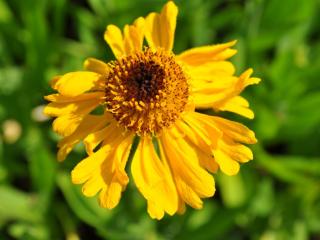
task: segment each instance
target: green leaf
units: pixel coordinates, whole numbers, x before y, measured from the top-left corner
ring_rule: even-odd
[[[314,184],[315,179],[314,179],[310,176],[305,175],[304,172],[299,169],[289,168],[291,167],[287,165],[288,161],[282,161],[284,160],[282,156],[273,156],[269,155],[262,150],[260,147],[259,151],[256,151],[256,161],[268,171],[274,175],[277,178],[289,183],[293,183],[298,185],[302,185]],[[290,159],[290,156],[289,158],[286,159]]]
[[[250,210],[254,215],[259,216],[265,217],[269,215],[271,212],[275,204],[275,199],[273,186],[272,182],[270,178],[266,178],[257,184],[256,191],[250,205]]]
[[[296,103],[291,106],[289,111],[285,133],[290,137],[295,137],[302,136],[308,134],[316,129],[320,124],[320,112],[316,110],[320,107],[320,92],[314,92],[297,99]],[[292,129],[296,129],[293,132]]]
[[[220,174],[218,180],[219,186],[218,190],[220,191],[224,205],[231,208],[239,207],[243,205],[245,203],[246,199],[246,193],[247,195],[245,188],[241,174],[240,173],[234,176],[228,176],[224,174]]]
[[[38,203],[36,196],[27,194],[21,191],[15,189],[9,186],[4,185],[0,185],[0,197],[1,201],[0,208],[0,221],[17,220],[24,220],[34,222],[39,221],[40,216],[37,205]]]
[[[45,140],[41,132],[36,128],[30,127],[24,140],[25,142],[24,146],[28,157],[30,170],[32,181],[34,188],[39,194],[39,208],[43,211],[47,211],[50,206],[55,185],[56,169],[56,160],[49,151]]]
[[[10,95],[14,93],[17,89],[21,87],[22,77],[22,72],[20,68],[14,67],[9,67],[5,68],[0,68],[0,94],[3,95]]]
[[[12,18],[12,14],[8,6],[7,7],[7,3],[3,0],[0,0],[0,23],[5,22],[9,22]]]

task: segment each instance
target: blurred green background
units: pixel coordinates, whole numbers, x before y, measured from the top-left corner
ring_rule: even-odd
[[[88,239],[249,239],[269,240],[288,239],[296,240],[320,240],[320,57],[320,1],[316,0],[185,0],[175,1],[180,9],[174,51],[178,53],[187,48],[237,39],[238,54],[232,59],[239,73],[249,67],[254,67],[255,75],[263,79],[262,84],[248,88],[244,94],[249,100],[257,116],[252,122],[233,115],[229,116],[246,124],[255,130],[260,143],[253,147],[256,159],[242,166],[240,175],[229,177],[220,174],[216,175],[217,189],[215,197],[205,200],[204,209],[199,211],[189,208],[184,216],[164,217],[162,221],[154,221],[147,215],[145,202],[131,182],[123,196],[120,205],[112,211],[99,208],[96,198],[86,199],[80,192],[81,187],[72,185],[69,174],[71,168],[86,155],[79,145],[63,164],[58,164],[55,160],[57,137],[51,130],[51,122],[40,113],[44,104],[43,95],[51,93],[48,83],[53,75],[81,69],[84,59],[90,56],[108,61],[114,58],[104,42],[103,35],[106,25],[112,23],[122,27],[139,16],[144,16],[153,11],[159,11],[166,1],[144,0],[23,0],[0,0],[0,239],[65,239],[69,240]]]

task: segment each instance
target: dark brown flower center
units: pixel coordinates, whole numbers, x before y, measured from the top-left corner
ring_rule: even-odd
[[[164,127],[170,126],[180,115],[183,111],[188,100],[189,93],[187,79],[181,67],[175,60],[174,55],[162,50],[154,51],[147,49],[143,52],[139,52],[110,63],[110,72],[106,78],[105,97],[105,101],[107,110],[112,113],[115,119],[126,128],[139,134],[152,133],[157,133]]]

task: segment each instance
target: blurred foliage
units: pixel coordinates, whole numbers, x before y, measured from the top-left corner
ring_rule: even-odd
[[[124,194],[119,206],[111,211],[99,208],[95,198],[88,199],[81,195],[81,187],[72,185],[68,171],[85,155],[80,145],[64,164],[57,164],[55,159],[57,136],[52,133],[49,122],[41,114],[41,105],[45,104],[43,95],[50,93],[48,82],[52,76],[81,68],[83,60],[90,56],[106,60],[113,58],[110,50],[103,41],[103,33],[106,25],[112,23],[122,27],[139,16],[144,16],[152,11],[159,11],[165,1],[147,0],[81,0],[0,0],[0,210],[0,239],[196,239],[254,239],[267,240],[290,239],[297,240],[320,239],[320,70],[320,0],[314,0],[191,0],[176,1],[180,11],[175,42],[175,53],[191,47],[238,39],[238,54],[231,59],[237,67],[238,73],[252,66],[256,75],[264,80],[261,84],[246,90],[245,95],[250,101],[256,115],[255,121],[238,118],[256,131],[259,142],[254,148],[255,160],[242,166],[240,175],[232,177],[217,174],[217,191],[214,197],[205,201],[204,209],[200,211],[188,209],[185,215],[166,218],[160,221],[151,220],[147,214],[145,202],[132,183]]]

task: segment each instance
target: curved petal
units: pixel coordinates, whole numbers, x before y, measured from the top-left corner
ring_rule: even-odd
[[[124,45],[125,53],[128,55],[132,53],[132,52],[136,52],[141,51],[143,43],[144,33],[144,18],[140,17],[141,18],[136,19],[133,25],[126,25],[124,29]]]
[[[214,158],[212,153],[208,154],[209,153],[201,149],[200,148],[197,152],[197,153],[199,160],[201,166],[207,170],[212,173],[216,173],[219,168],[219,166]]]
[[[151,217],[154,218],[161,219],[165,212],[172,215],[177,212],[178,206],[178,198],[177,193],[169,168],[160,160],[155,151],[151,138],[147,137],[142,137],[132,161],[131,169],[134,181],[139,190],[142,194],[148,201],[148,211]]]
[[[240,75],[239,80],[237,84],[237,89],[239,93],[245,88],[250,85],[257,84],[262,80],[259,78],[255,78],[251,77],[252,73],[253,73],[253,69],[249,68],[251,69],[248,69]]]
[[[123,40],[123,36],[121,31],[117,26],[113,25],[108,25],[106,30],[104,36],[105,41],[107,42],[116,58],[119,58],[126,54],[125,53],[125,52]]]
[[[228,175],[233,175],[237,174],[240,168],[240,163],[248,162],[248,161],[253,159],[253,155],[250,149],[244,145],[237,143],[232,139],[227,136],[225,136],[220,140],[217,148],[213,150],[213,152],[215,159],[222,171],[223,172]]]
[[[117,124],[114,122],[112,122],[111,124],[102,129],[99,129],[99,131],[93,132],[87,136],[84,140],[86,151],[89,155],[93,154],[94,149],[105,139],[111,138],[110,137],[110,135],[118,129]]]
[[[52,84],[52,88],[56,90],[61,94],[65,96],[72,97],[77,96],[85,92],[90,90],[96,86],[100,79],[101,75],[93,72],[83,71],[79,71],[77,72],[71,72],[64,75],[57,80],[53,83]]]
[[[211,61],[213,62],[208,62],[200,65],[194,66],[189,66],[188,69],[188,74],[190,75],[192,82],[193,80],[196,84],[199,80],[210,82],[223,82],[220,77],[228,77],[232,76],[235,72],[235,68],[233,64],[231,62],[227,61]]]
[[[56,116],[54,117],[70,114],[78,115],[82,115],[88,113],[97,106],[101,102],[101,98],[103,95],[103,93],[98,93],[100,94],[95,94],[90,98],[78,101],[70,102],[65,101],[64,103],[63,101],[57,102],[52,102],[47,105],[43,110],[44,114],[51,116]]]
[[[131,25],[126,25],[124,29],[124,34],[118,27],[114,25],[108,25],[104,35],[105,40],[108,44],[113,52],[116,58],[120,58],[127,55],[131,54],[132,52],[141,51],[143,43],[144,23],[144,19],[140,17]]]
[[[180,130],[178,131],[184,132],[187,139],[194,145],[199,149],[202,149],[204,152],[211,153],[211,149],[210,147],[212,143],[212,142],[207,134],[203,134],[203,132],[199,131],[198,130],[193,128],[184,122],[182,121],[178,121],[175,123],[175,127]]]
[[[208,46],[197,47],[195,48],[190,49],[183,52],[177,56],[177,59],[189,65],[196,66],[204,64],[209,62],[216,61],[222,61],[229,58],[234,55],[237,51],[233,49],[229,49],[236,44],[236,41],[232,41],[227,43]]]
[[[104,62],[100,60],[93,58],[89,58],[87,59],[86,59],[83,65],[84,65],[84,69],[88,71],[97,73],[102,75],[106,75],[109,71],[109,69],[108,65]]]
[[[219,110],[223,111],[227,111],[236,113],[245,117],[252,119],[254,118],[254,112],[249,108],[249,104],[247,100],[240,96],[236,96],[227,101],[220,107],[219,106]]]
[[[249,106],[248,102],[243,98],[239,96],[238,95],[248,86],[254,84],[258,84],[261,80],[258,78],[254,78],[250,77],[253,72],[252,68],[247,70],[241,74],[231,91],[225,94],[225,96],[218,101],[213,102],[212,104],[212,108],[217,111],[231,111],[249,118],[253,118],[254,116],[252,111],[248,108]]]
[[[208,170],[209,172],[214,173],[218,170],[218,166],[213,157],[212,152],[212,146],[211,148],[212,142],[207,135],[206,136],[201,133],[196,129],[194,129],[190,126],[182,121],[178,120],[175,124],[170,130],[170,132],[174,138],[177,138],[186,137],[187,141],[188,144],[195,149],[196,149],[196,153],[198,157],[200,165],[204,168]],[[219,134],[218,138],[223,134]],[[214,142],[218,142],[217,138]],[[184,135],[181,134],[183,131]],[[179,134],[175,133],[178,132]],[[204,140],[205,138],[206,142]]]
[[[236,77],[227,77],[223,76],[225,77],[221,77],[219,81],[208,82],[200,81],[193,81],[192,94],[193,94],[194,102],[196,108],[211,108],[220,104],[229,99],[229,97],[233,94],[235,87],[235,86],[237,79]]]
[[[145,34],[148,45],[152,48],[156,48],[158,47],[163,48],[168,51],[172,51],[174,40],[174,36],[176,25],[176,20],[178,12],[178,8],[173,1],[169,1],[163,8],[160,14],[154,13],[149,14],[146,18],[146,29]]]
[[[59,94],[53,94],[45,96],[44,98],[48,101],[60,103],[73,103],[81,101],[89,100],[94,99],[100,99],[104,96],[104,92],[101,92],[97,91],[95,92],[86,93],[76,96],[72,97],[66,96]]]
[[[101,128],[106,124],[107,124],[109,119],[104,115],[102,116],[88,115],[86,116],[85,116],[83,120],[77,129],[70,135],[66,137],[59,141],[58,146],[59,148],[57,156],[58,161],[62,161],[65,160],[66,156],[72,151],[73,147],[88,135],[93,132],[96,131]]]
[[[238,162],[234,160],[228,155],[219,149],[215,150],[214,151],[214,156],[216,161],[221,169],[222,172],[230,176],[235,175],[239,172],[240,166]]]
[[[77,115],[63,115],[63,116],[56,118],[53,122],[52,127],[53,125],[53,130],[60,135],[65,137],[71,135],[76,129],[82,121],[84,116],[82,114],[81,116]]]
[[[99,168],[102,163],[109,155],[111,151],[111,147],[108,145],[106,145],[101,148],[95,153],[89,156],[78,163],[72,171],[71,174],[72,182],[75,184],[81,184],[85,182],[89,179],[95,174],[99,174]]]
[[[209,119],[205,117],[208,115],[206,115],[195,112],[191,112],[189,113],[184,115],[183,119],[194,131],[195,132],[200,135],[202,139],[207,139],[207,142],[208,146],[216,146],[218,140],[222,135],[221,131],[218,129],[213,120],[209,121]]]
[[[200,198],[210,197],[214,195],[215,189],[214,180],[212,176],[205,170],[200,166],[198,156],[195,149],[190,146],[183,138],[179,138],[175,139],[168,133],[164,131],[161,137],[160,142],[160,146],[161,154],[166,157],[170,166],[177,188],[179,195],[183,201],[195,208],[202,208],[202,202]]]
[[[252,144],[257,142],[253,132],[242,124],[221,118],[217,117],[207,117],[213,119],[216,125],[223,133],[223,138],[219,139],[218,144],[213,150],[213,154],[216,161],[223,172],[228,175],[234,175],[238,173],[240,167],[239,162],[243,163],[253,159],[252,151],[241,143]]]
[[[241,163],[244,163],[249,161],[253,159],[253,155],[251,150],[247,146],[233,142],[231,139],[225,138],[219,144],[221,149],[233,159]]]
[[[121,192],[124,191],[129,181],[129,179],[125,171],[125,167],[128,159],[132,144],[133,138],[132,134],[122,136],[123,140],[117,145],[113,153],[109,158],[105,160],[101,168],[100,174],[102,175],[105,184],[101,191],[99,196],[99,200],[100,206],[106,208],[111,209],[117,206],[120,200],[121,196]]]
[[[249,144],[253,144],[257,143],[254,132],[245,126],[237,122],[231,121],[223,118],[217,117],[211,117],[209,116],[207,117],[213,119],[216,125],[221,131],[225,135],[233,140],[233,141],[238,142]]]
[[[84,183],[82,190],[85,196],[92,196],[100,191],[99,202],[102,207],[111,208],[115,207],[118,203],[121,197],[121,193],[125,188],[128,182],[128,178],[124,170],[132,144],[133,135],[122,135],[120,130],[116,130],[111,133],[107,142],[95,153],[78,163],[71,173],[73,183],[78,184]]]
[[[195,106],[198,108],[212,108],[216,111],[222,111],[220,110],[231,111],[247,117],[252,118],[254,113],[248,108],[248,104],[245,99],[241,97],[237,97],[247,86],[252,84],[256,84],[260,82],[260,78],[251,78],[250,76],[252,73],[252,69],[249,69],[239,76],[241,77],[229,76],[220,76],[220,81],[216,76],[212,75],[214,80],[210,82],[202,79],[193,79],[191,83]],[[202,76],[199,72],[200,78]]]
[[[83,118],[99,105],[99,101],[94,100],[96,101],[91,101],[80,104],[77,105],[76,108],[67,108],[69,107],[64,108],[60,108],[56,106],[52,108],[50,114],[58,116],[53,122],[52,126],[54,131],[63,136],[68,136],[72,134],[83,120]]]

